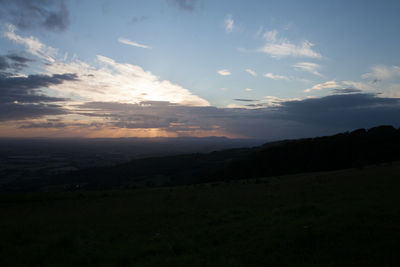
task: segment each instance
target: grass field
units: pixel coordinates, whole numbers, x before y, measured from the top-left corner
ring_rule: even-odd
[[[323,173],[317,173],[220,183],[195,185],[180,187],[139,189],[127,191],[44,193],[0,196],[0,266],[225,266],[400,266],[400,163],[385,165]]]

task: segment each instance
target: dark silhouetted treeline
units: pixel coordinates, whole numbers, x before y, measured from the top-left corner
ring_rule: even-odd
[[[331,136],[293,140],[278,142],[274,144],[266,144],[257,151],[246,157],[233,163],[214,174],[213,178],[222,179],[234,179],[272,176],[305,172],[326,171],[355,167],[362,168],[363,166],[382,163],[400,159],[400,129],[396,129],[391,126],[379,126],[368,130],[360,129],[350,132],[341,133]]]

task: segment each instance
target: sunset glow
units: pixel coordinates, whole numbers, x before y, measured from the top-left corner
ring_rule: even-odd
[[[223,136],[233,138],[274,138],[324,134],[383,124],[400,125],[400,62],[398,51],[400,40],[395,25],[399,23],[399,3],[388,0],[385,5],[358,5],[354,2],[347,4],[344,10],[314,0],[301,5],[295,1],[269,2],[258,1],[242,2],[194,0],[190,1],[161,0],[148,3],[133,1],[87,1],[83,2],[57,0],[48,5],[41,2],[10,1],[4,4],[0,25],[1,116],[0,137],[108,137],[140,137]],[[335,17],[341,17],[340,22],[330,23]],[[46,14],[53,14],[51,23]],[[32,9],[44,11],[35,14]],[[385,13],[384,17],[376,15]]]

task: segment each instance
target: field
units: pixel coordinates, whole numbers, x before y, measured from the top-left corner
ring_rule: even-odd
[[[0,195],[0,266],[232,266],[398,266],[400,262],[400,178],[400,163],[389,164],[330,172],[312,173],[287,176],[164,188],[144,188],[121,191],[93,191]]]

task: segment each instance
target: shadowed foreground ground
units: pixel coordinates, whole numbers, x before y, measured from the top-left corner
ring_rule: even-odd
[[[400,264],[400,192],[400,163],[358,169],[251,180],[168,188],[139,189],[128,191],[45,193],[25,195],[0,195],[0,266],[189,266],[275,266],[395,266]]]

